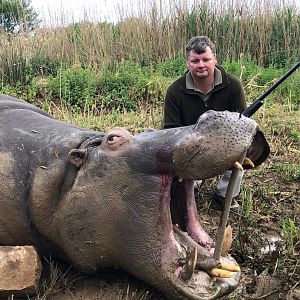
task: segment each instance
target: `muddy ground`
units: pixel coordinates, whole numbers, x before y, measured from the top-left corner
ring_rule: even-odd
[[[243,209],[240,214],[231,213],[229,223],[232,227],[234,239],[231,251],[231,255],[236,259],[243,271],[238,289],[234,293],[222,299],[284,299],[293,300],[300,299],[300,249],[299,232],[292,233],[293,223],[299,230],[300,222],[300,175],[298,170],[287,177],[276,169],[273,162],[266,163],[260,170],[247,171],[244,177],[244,184],[239,202]],[[73,299],[77,300],[82,299],[114,299],[165,300],[164,296],[158,291],[120,270],[102,270],[92,276],[81,274],[69,267],[55,262],[45,262],[39,296],[31,299],[51,299],[58,300]],[[196,194],[200,218],[207,231],[215,238],[220,218],[220,212],[209,208],[210,200],[215,188],[216,179],[205,180],[201,188]],[[282,223],[284,219],[290,226],[290,236],[284,232]]]

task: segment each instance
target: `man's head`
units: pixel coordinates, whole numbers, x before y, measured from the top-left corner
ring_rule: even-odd
[[[215,47],[208,37],[204,36],[196,36],[191,39],[188,43],[186,47],[186,52],[187,66],[192,75],[193,78],[206,78],[214,75],[214,69],[217,62],[216,56],[216,52]]]
[[[205,53],[207,51],[207,47],[209,47],[211,50],[214,56],[216,56],[216,50],[214,45],[208,37],[204,36],[195,36],[190,40],[186,46],[186,58],[188,59],[189,56],[191,52],[193,52],[199,54]]]

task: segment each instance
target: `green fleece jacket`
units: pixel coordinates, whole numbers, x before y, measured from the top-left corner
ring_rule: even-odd
[[[204,100],[204,94],[195,90],[186,88],[186,76],[187,72],[181,77],[171,84],[167,90],[165,98],[163,128],[170,128],[190,125],[195,124],[200,115],[209,110],[223,111],[226,110],[234,112],[243,112],[246,108],[245,98],[242,86],[240,80],[235,76],[225,72],[225,70],[220,66],[215,66],[221,71],[222,79],[222,83],[215,86],[213,90],[212,90],[206,104]]]

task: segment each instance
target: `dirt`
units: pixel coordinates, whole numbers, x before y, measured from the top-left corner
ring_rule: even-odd
[[[299,236],[291,236],[289,243],[284,235],[281,224],[283,219],[291,219],[299,229],[300,224],[299,177],[298,173],[290,180],[283,180],[270,162],[259,171],[247,171],[244,177],[243,191],[237,202],[243,207],[241,214],[231,213],[229,223],[232,227],[234,240],[230,254],[236,259],[240,266],[242,271],[240,283],[236,291],[223,299],[258,299],[273,300],[277,299],[298,300],[300,293],[300,245]],[[92,276],[87,276],[62,264],[50,263],[45,263],[43,276],[41,283],[40,295],[33,299],[51,299],[55,300],[80,299],[114,299],[165,300],[164,296],[158,291],[121,270],[116,269],[102,270]],[[209,208],[210,200],[215,188],[216,178],[204,182],[200,191],[196,195],[201,222],[213,238],[215,239],[221,216],[220,212]],[[53,280],[55,273],[58,279]]]

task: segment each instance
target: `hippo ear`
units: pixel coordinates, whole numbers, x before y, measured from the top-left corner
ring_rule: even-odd
[[[87,150],[85,149],[73,149],[69,152],[68,157],[71,163],[78,167],[78,168],[82,166],[82,165],[85,161],[87,157]]]

